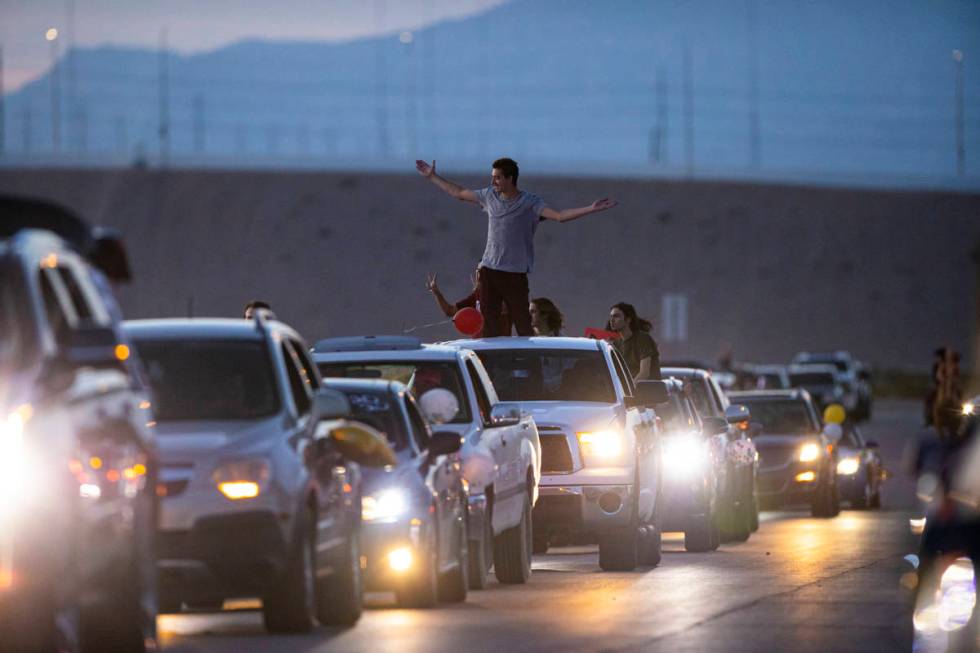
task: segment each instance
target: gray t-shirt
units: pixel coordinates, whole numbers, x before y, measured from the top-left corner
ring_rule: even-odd
[[[546,206],[542,199],[526,191],[520,191],[519,195],[512,200],[508,200],[499,195],[491,186],[483,189],[473,191],[484,210],[488,215],[488,230],[486,247],[480,265],[495,270],[520,273],[528,273],[532,271],[534,259],[533,237],[540,220],[540,215]]]

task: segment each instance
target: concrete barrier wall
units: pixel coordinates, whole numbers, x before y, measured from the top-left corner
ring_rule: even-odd
[[[784,361],[799,349],[846,348],[882,367],[927,367],[930,349],[943,342],[971,352],[976,330],[976,268],[970,254],[980,243],[980,195],[916,192],[889,192],[723,183],[534,178],[525,172],[520,184],[558,208],[582,205],[605,195],[620,200],[620,208],[567,224],[543,223],[536,236],[537,264],[531,279],[532,294],[552,297],[566,314],[568,335],[579,335],[585,326],[603,326],[610,304],[627,300],[655,322],[664,357],[693,356],[713,360],[729,346],[738,360]],[[391,332],[443,319],[424,287],[426,271],[436,272],[449,299],[469,293],[469,275],[482,254],[487,222],[477,207],[451,200],[415,174],[395,175],[193,171],[1,170],[0,192],[41,196],[64,203],[96,222],[121,229],[127,239],[137,280],[119,293],[127,317],[238,315],[249,298],[267,299],[281,318],[293,324],[311,340],[330,335]],[[669,292],[687,296],[687,340],[665,342],[661,297]],[[449,339],[455,332],[448,324],[419,332],[428,339]],[[472,187],[486,186],[487,179],[461,177],[458,181]]]

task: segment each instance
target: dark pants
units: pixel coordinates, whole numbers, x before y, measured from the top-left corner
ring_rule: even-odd
[[[500,316],[502,305],[506,305],[518,335],[523,336],[533,335],[529,310],[529,290],[527,274],[507,272],[481,267],[479,271],[480,297],[480,305],[484,320],[483,337],[492,337],[511,334],[500,334]]]

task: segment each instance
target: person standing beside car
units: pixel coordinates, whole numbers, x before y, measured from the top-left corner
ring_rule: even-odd
[[[488,215],[488,233],[486,245],[479,269],[481,311],[484,317],[484,337],[501,336],[498,325],[502,306],[507,307],[519,336],[531,336],[533,332],[529,311],[529,297],[528,274],[532,271],[534,259],[533,238],[540,220],[565,222],[615,207],[617,203],[610,199],[597,200],[588,206],[558,211],[547,206],[542,199],[517,187],[519,172],[518,164],[510,158],[501,158],[492,163],[491,187],[475,190],[469,190],[436,174],[435,162],[416,161],[416,171],[449,195],[459,200],[479,204]]]
[[[652,326],[650,322],[639,317],[633,305],[621,301],[611,307],[606,329],[619,334],[620,338],[612,341],[612,345],[624,358],[635,381],[661,379],[659,350],[649,331]]]

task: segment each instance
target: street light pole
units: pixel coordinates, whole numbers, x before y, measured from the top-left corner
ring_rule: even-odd
[[[58,66],[59,49],[58,42],[58,30],[52,27],[46,31],[46,40],[50,43],[51,63],[50,79],[51,101],[51,122],[52,142],[54,151],[61,151],[61,119],[60,72]]]
[[[963,65],[964,56],[961,50],[955,49],[952,54],[955,67],[955,119],[956,141],[956,155],[957,175],[961,177],[965,174],[965,132],[964,121],[965,117]]]

